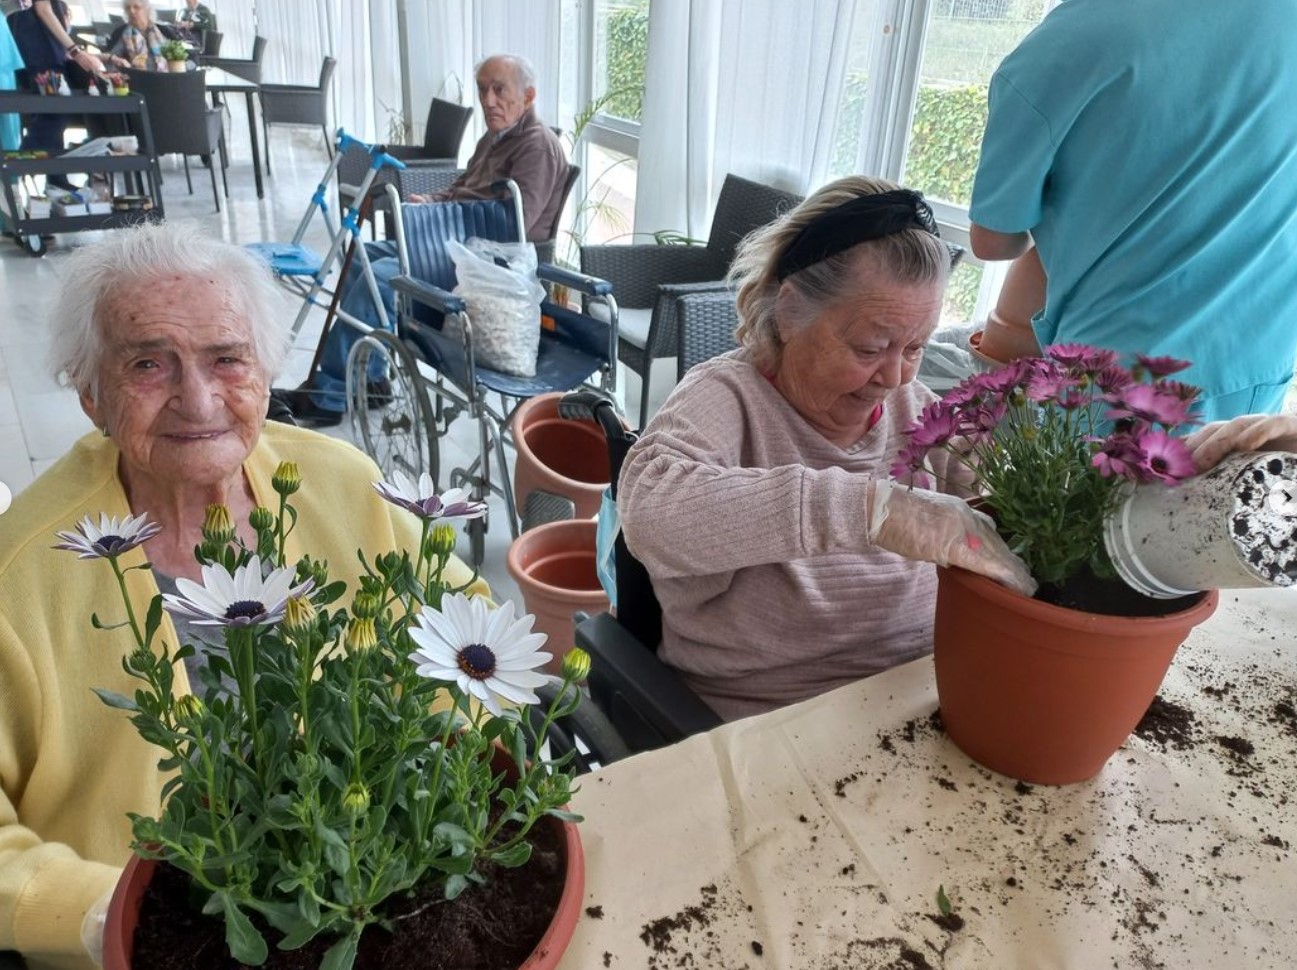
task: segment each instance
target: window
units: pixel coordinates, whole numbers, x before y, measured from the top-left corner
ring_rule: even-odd
[[[572,226],[569,246],[560,246],[560,258],[575,260],[576,245],[631,240],[635,206],[639,129],[643,108],[650,0],[583,0],[583,36],[589,38],[583,49],[588,52],[587,71],[578,91],[570,134],[578,146],[573,160],[584,166],[563,224]]]
[[[592,101],[603,121],[616,120],[637,124],[641,120],[648,35],[649,0],[593,0],[593,56]]]
[[[999,63],[1044,16],[1046,0],[935,0],[929,22],[902,180],[931,198],[966,208],[969,202],[986,119],[989,82]]]

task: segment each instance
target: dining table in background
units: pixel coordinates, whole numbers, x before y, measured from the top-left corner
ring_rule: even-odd
[[[583,912],[560,967],[864,970],[903,967],[907,970],[1151,970],[1297,967],[1297,855],[1297,590],[1223,591],[1220,608],[1180,648],[1148,716],[1094,780],[1064,788],[1029,785],[984,769],[962,753],[941,729],[931,658],[924,658],[780,711],[732,723],[674,746],[624,760],[582,778],[571,808],[579,814],[587,869]]]
[[[240,77],[220,68],[207,66],[200,68],[206,75],[206,89],[213,97],[213,105],[220,105],[219,94],[244,94],[247,112],[251,150],[257,197],[264,198],[263,178],[261,168],[259,142],[254,103],[260,87],[257,83]]]

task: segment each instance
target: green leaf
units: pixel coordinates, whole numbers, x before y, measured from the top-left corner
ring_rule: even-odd
[[[952,905],[944,890],[944,885],[939,885],[936,899],[939,911],[943,917],[951,915],[953,910]]]
[[[222,892],[217,894],[220,899],[226,926],[226,943],[232,956],[240,962],[254,966],[259,966],[264,963],[268,955],[268,945],[247,916],[228,893]]]
[[[157,594],[151,601],[146,620],[144,638],[146,647],[151,644],[154,636],[160,625],[162,617],[162,597]]]
[[[91,688],[104,704],[111,707],[132,712],[140,711],[139,705],[133,700],[119,693],[100,688]]]
[[[531,846],[528,842],[520,841],[508,848],[491,854],[492,861],[505,868],[515,868],[526,863],[531,856]]]
[[[356,955],[358,943],[358,936],[353,932],[330,948],[326,953],[320,965],[320,970],[349,970],[353,965]]]
[[[111,624],[105,624],[98,618],[97,613],[91,613],[91,624],[95,629],[106,630],[112,630],[121,628],[127,626],[128,622],[124,621],[119,623]]]

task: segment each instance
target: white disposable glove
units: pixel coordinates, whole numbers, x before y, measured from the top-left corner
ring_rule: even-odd
[[[963,568],[981,574],[1028,596],[1034,594],[1037,585],[1022,562],[999,536],[991,519],[955,496],[923,489],[913,489],[885,480],[875,480],[868,509],[868,537],[876,545],[907,558]]]
[[[1297,453],[1297,416],[1289,414],[1279,415],[1252,414],[1240,416],[1230,420],[1210,423],[1198,429],[1184,439],[1199,472],[1211,469],[1230,453],[1271,450]]]
[[[113,893],[111,888],[91,905],[85,914],[81,928],[81,941],[84,949],[96,966],[103,966],[103,954],[104,934],[107,912]]]

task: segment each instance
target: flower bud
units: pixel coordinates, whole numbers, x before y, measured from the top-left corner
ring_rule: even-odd
[[[449,557],[454,551],[456,543],[457,533],[454,526],[446,524],[441,524],[432,528],[429,535],[429,555],[442,559]]]
[[[205,712],[205,706],[202,700],[194,694],[187,694],[176,699],[174,704],[175,712],[180,720],[196,720],[201,718]]]
[[[294,493],[300,488],[301,480],[300,474],[296,463],[289,461],[283,461],[277,467],[272,477],[272,486],[277,493],[286,497]]]
[[[377,645],[378,641],[374,620],[370,617],[353,617],[348,625],[346,636],[346,648],[348,652],[353,654],[365,652],[371,650]]]
[[[343,795],[342,804],[345,811],[353,818],[366,812],[370,803],[370,795],[368,790],[362,783],[354,782],[349,784]]]
[[[231,542],[235,536],[235,528],[228,507],[218,504],[207,505],[205,518],[202,528],[202,533],[205,540],[217,546],[223,546]]]
[[[275,517],[271,510],[263,506],[257,506],[252,511],[249,518],[250,523],[253,529],[259,532],[263,532],[272,528],[274,524]]]
[[[377,616],[381,605],[381,600],[378,596],[371,593],[359,592],[354,596],[351,613],[354,617],[364,619],[372,619]]]
[[[561,665],[561,673],[565,680],[573,682],[579,682],[584,680],[590,671],[591,663],[590,654],[578,647],[574,647],[564,655]]]
[[[155,659],[152,653],[144,647],[138,645],[127,658],[126,664],[130,672],[144,674],[153,666]]]
[[[315,608],[307,598],[294,596],[289,598],[286,603],[283,624],[284,629],[290,634],[297,635],[305,635],[314,627],[316,612]]]

